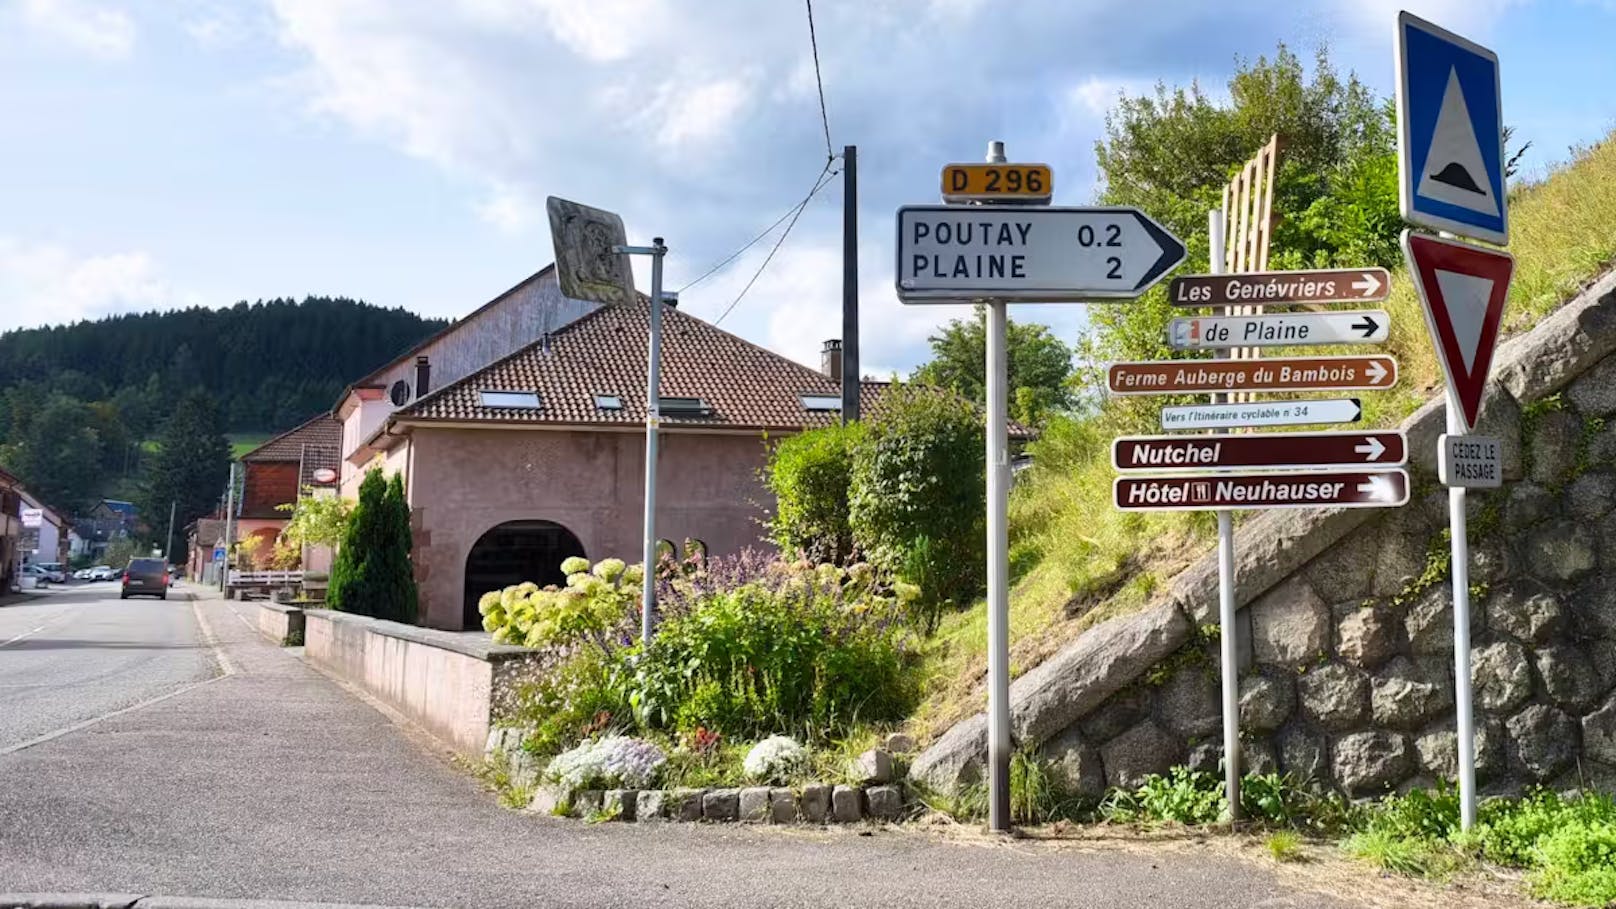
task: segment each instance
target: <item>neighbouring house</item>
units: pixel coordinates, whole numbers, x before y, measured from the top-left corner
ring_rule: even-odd
[[[75,521],[73,528],[86,542],[88,552],[95,558],[101,557],[113,541],[133,536],[138,529],[139,515],[136,506],[129,502],[120,500],[102,499],[87,513]]]
[[[69,522],[62,514],[51,508],[25,489],[19,489],[20,502],[17,513],[21,521],[20,554],[23,563],[66,563],[69,555]]]
[[[335,414],[343,422],[344,494],[353,497],[363,470],[374,463],[404,474],[412,511],[413,557],[424,624],[452,629],[477,627],[480,594],[515,582],[560,583],[560,562],[571,555],[639,561],[642,546],[646,356],[649,301],[597,308],[561,297],[548,268],[347,391]],[[770,501],[758,474],[765,462],[765,439],[831,423],[840,413],[840,344],[826,344],[826,371],[814,371],[670,307],[665,309],[660,398],[657,536],[668,541],[697,540],[714,556],[760,544]],[[478,357],[467,355],[445,370],[446,351],[472,349],[457,333],[484,334],[474,320],[506,305],[511,294],[529,301],[522,320],[492,319],[507,334],[476,369],[466,367]],[[862,395],[868,408],[885,385],[865,382]]]
[[[224,559],[215,557],[215,553],[221,549],[228,551],[228,543],[226,539],[227,523],[224,517],[216,516],[200,518],[187,528],[186,576],[195,581],[215,584],[219,582]]]
[[[15,584],[21,563],[19,552],[22,527],[19,514],[21,483],[17,478],[0,468],[0,594],[10,591]]]
[[[342,425],[329,414],[323,413],[273,438],[241,456],[243,479],[236,515],[236,540],[261,539],[257,552],[261,555],[267,553],[289,521],[291,514],[280,506],[293,505],[301,493],[336,488],[341,465]],[[329,569],[329,553],[305,552],[306,568],[322,570]],[[213,539],[207,539],[208,554],[211,559]]]

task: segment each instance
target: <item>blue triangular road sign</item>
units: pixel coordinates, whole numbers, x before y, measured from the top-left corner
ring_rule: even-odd
[[[1405,11],[1399,15],[1397,33],[1400,200],[1404,221],[1500,244],[1508,244],[1498,56],[1491,51]]]

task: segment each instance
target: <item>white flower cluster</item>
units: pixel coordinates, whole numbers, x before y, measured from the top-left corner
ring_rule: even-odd
[[[748,777],[760,781],[783,783],[792,775],[808,770],[809,752],[795,740],[788,736],[776,735],[758,742],[750,749],[743,762],[743,770]]]
[[[545,777],[571,791],[590,788],[622,788],[637,789],[650,787],[666,760],[666,756],[658,746],[645,740],[625,736],[616,735],[586,742],[553,758],[546,770]]]

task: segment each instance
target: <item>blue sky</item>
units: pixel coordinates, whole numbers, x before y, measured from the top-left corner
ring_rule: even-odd
[[[314,293],[351,296],[443,317],[463,314],[551,260],[542,200],[553,193],[622,212],[633,241],[668,238],[670,286],[680,287],[774,220],[806,192],[826,160],[802,4],[789,0],[0,0],[0,311],[0,329],[148,309]],[[1092,147],[1116,93],[1196,80],[1220,90],[1238,54],[1254,58],[1284,41],[1303,54],[1327,41],[1339,65],[1389,94],[1395,1],[1325,0],[1310,3],[1033,0],[819,0],[815,7],[833,145],[860,145],[862,293],[866,371],[906,371],[926,356],[926,335],[963,307],[903,307],[892,297],[891,232],[896,205],[935,201],[938,167],[951,160],[978,160],[988,138],[1006,139],[1013,158],[1048,161],[1057,170],[1057,203],[1088,202],[1096,181]],[[1538,171],[1616,126],[1616,101],[1597,87],[1616,83],[1616,4],[1439,0],[1410,7],[1496,50],[1503,60],[1506,120],[1534,144],[1526,169]],[[815,362],[821,340],[839,334],[840,181],[813,201],[780,253],[722,326],[803,362]],[[761,262],[767,240],[683,297],[682,306],[709,319],[724,311]],[[1080,305],[1018,306],[1015,317],[1048,322],[1071,341],[1083,324]]]

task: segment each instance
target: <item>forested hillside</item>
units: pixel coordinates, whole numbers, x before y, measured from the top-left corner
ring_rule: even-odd
[[[298,302],[286,299],[241,303],[222,309],[203,308],[116,316],[97,321],[14,331],[0,335],[0,390],[21,394],[40,403],[55,393],[87,402],[109,401],[128,424],[144,423],[187,390],[205,389],[217,402],[228,430],[269,432],[282,430],[331,405],[344,386],[446,324],[398,308],[386,309],[346,298],[310,297]],[[8,435],[11,407],[0,409],[0,441]]]

